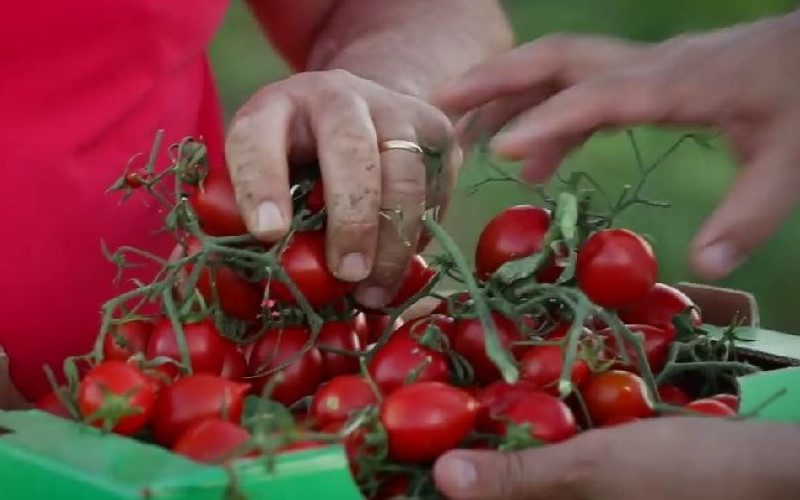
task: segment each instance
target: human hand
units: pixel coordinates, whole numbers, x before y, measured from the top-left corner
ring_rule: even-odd
[[[560,444],[508,454],[472,451],[455,451],[439,459],[434,472],[439,489],[452,500],[642,500],[673,500],[691,498],[710,500],[795,499],[800,489],[800,477],[796,472],[800,451],[800,427],[795,425],[739,422],[710,418],[671,417],[591,431]]]
[[[10,378],[9,367],[9,359],[4,349],[0,345],[0,410],[13,410],[26,409],[31,406],[21,395]]]
[[[497,154],[512,159],[524,159],[523,176],[538,183],[549,178],[568,152],[588,139],[599,128],[646,124],[703,125],[720,129],[745,167],[726,196],[695,237],[690,258],[697,274],[708,279],[719,279],[734,269],[754,248],[772,235],[794,206],[800,194],[800,142],[796,137],[800,121],[800,11],[789,15],[704,34],[681,36],[656,45],[637,44],[600,37],[552,36],[527,44],[475,69],[440,92],[436,100],[447,112],[456,116],[474,110],[469,135],[494,135],[506,122],[515,121],[510,129],[495,137],[490,146]]]
[[[388,302],[398,287],[410,258],[423,241],[421,216],[428,207],[446,206],[457,168],[461,161],[460,151],[452,146],[452,126],[444,113],[422,100],[396,92],[342,70],[301,73],[263,88],[240,109],[231,126],[226,143],[226,155],[238,202],[249,230],[255,236],[266,241],[275,241],[286,233],[291,223],[291,200],[289,190],[289,161],[301,163],[318,158],[322,174],[327,211],[327,260],[330,270],[341,279],[359,283],[355,297],[367,307],[380,307]],[[380,144],[388,140],[403,140],[446,153],[442,173],[427,172],[424,155],[404,150],[379,151]]]

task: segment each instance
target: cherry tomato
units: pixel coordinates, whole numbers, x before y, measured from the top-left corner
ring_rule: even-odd
[[[325,237],[323,231],[311,231],[295,233],[281,255],[280,262],[290,279],[296,284],[300,291],[312,306],[319,307],[341,300],[354,288],[355,284],[342,281],[338,279],[328,270],[325,254]],[[282,283],[274,280],[269,284],[271,297],[286,304],[296,304],[296,300],[289,289]]]
[[[113,423],[111,431],[123,435],[133,435],[148,423],[153,413],[156,397],[152,387],[144,373],[137,366],[121,361],[105,361],[92,368],[81,381],[77,395],[77,402],[80,413],[87,422],[96,427],[103,428],[107,423]],[[107,411],[110,415],[103,415]]]
[[[311,337],[309,329],[298,327],[287,327],[282,329],[274,329],[266,331],[253,348],[248,369],[249,376],[263,375],[253,381],[255,390],[260,394],[264,389],[265,384],[275,375],[274,373],[264,374],[282,366],[291,361],[289,365],[281,370],[282,380],[276,384],[270,398],[286,406],[290,406],[302,398],[312,394],[323,381],[325,377],[325,373],[322,355],[316,347],[307,347]]]
[[[447,358],[443,353],[426,348],[408,336],[399,336],[390,340],[375,352],[368,366],[369,373],[384,395],[390,394],[405,384],[410,376],[415,375],[415,382],[424,382],[431,381],[446,382],[449,377],[448,362]]]
[[[149,174],[143,170],[138,171],[128,172],[125,176],[125,185],[132,189],[137,189],[141,187],[146,183],[149,178]]]
[[[175,444],[187,429],[198,422],[211,418],[221,418],[236,423],[240,422],[243,410],[244,399],[250,388],[250,384],[231,381],[218,376],[205,374],[197,374],[181,378],[164,388],[157,401],[152,421],[152,426],[157,443],[170,447]]]
[[[500,372],[488,355],[485,346],[485,332],[479,319],[461,319],[456,321],[453,335],[452,348],[467,360],[473,368],[476,380],[482,384],[490,383],[500,378]],[[492,311],[492,315],[501,345],[504,349],[509,349],[513,343],[523,339],[523,335],[518,329],[515,323],[498,313]],[[516,356],[524,352],[524,347],[515,347],[512,351]]]
[[[410,299],[424,288],[436,274],[436,271],[428,266],[424,258],[417,253],[411,259],[406,270],[400,286],[393,299],[389,302],[388,307],[392,308],[400,306]]]
[[[214,236],[233,236],[249,234],[237,204],[233,187],[226,169],[222,169],[211,169],[201,184],[190,197],[190,202],[205,232]]]
[[[188,427],[172,448],[173,452],[198,462],[208,464],[218,464],[241,446],[249,441],[250,435],[246,430],[236,423],[218,418],[210,418],[198,422]],[[257,453],[251,453],[246,456],[252,456]]]
[[[48,413],[54,416],[70,420],[74,419],[69,410],[65,407],[57,395],[55,391],[54,391],[47,394],[38,400],[36,404],[36,408],[41,411]]]
[[[199,322],[182,325],[193,373],[220,374],[223,366],[226,349],[226,342],[210,319]],[[170,319],[165,317],[156,324],[149,340],[146,353],[148,359],[154,359],[158,357],[166,357],[182,363],[181,354],[176,333]],[[180,373],[177,366],[170,364],[163,364],[157,369],[172,379]]]
[[[619,315],[621,320],[625,323],[650,325],[670,330],[675,329],[672,321],[675,316],[684,312],[689,308],[695,306],[692,300],[685,294],[679,290],[663,283],[656,283],[652,290],[630,308],[620,311]],[[702,320],[696,308],[690,312],[692,324],[697,327],[702,326]]]
[[[223,378],[235,381],[240,381],[247,375],[247,362],[245,356],[240,349],[233,341],[225,341],[225,350],[223,354],[223,362],[220,374]]]
[[[392,338],[403,336],[419,341],[425,337],[430,328],[434,328],[451,342],[455,332],[455,321],[452,317],[441,314],[432,314],[430,315],[412,319],[402,324],[402,326],[398,327],[392,335]]]
[[[557,345],[538,345],[530,348],[522,357],[519,364],[521,378],[532,383],[541,389],[553,395],[558,395],[559,391],[558,385],[564,365],[564,347]],[[586,383],[591,374],[589,366],[583,359],[576,359],[573,365],[570,378],[575,387],[580,388]]]
[[[323,348],[331,348],[342,351],[347,351],[355,353],[361,351],[362,347],[352,321],[329,321],[324,323],[317,339],[317,344],[320,350],[327,378],[358,372],[360,366],[358,357],[354,355],[343,354],[326,350]]]
[[[324,185],[322,181],[318,179],[313,185],[309,191],[306,200],[306,208],[312,213],[319,213],[325,208],[324,189]]]
[[[588,382],[582,392],[584,401],[592,420],[595,425],[603,425],[607,420],[625,417],[646,418],[654,415],[652,402],[648,396],[644,382],[640,377],[632,373],[624,371],[612,370],[599,375]]]
[[[663,369],[667,361],[670,347],[674,341],[676,333],[674,329],[665,329],[649,325],[626,325],[633,333],[641,338],[647,361],[652,371],[657,374]],[[617,342],[611,330],[607,329],[597,334],[605,338],[605,354],[612,359],[620,359],[615,365],[615,369],[628,370],[639,374],[638,356],[634,347],[630,342],[625,341],[627,355],[631,361],[630,365],[624,363],[620,358]]]
[[[661,402],[670,405],[678,407],[683,407],[690,403],[691,399],[682,389],[670,384],[663,384],[658,387],[658,391]]]
[[[140,320],[133,320],[118,324],[113,326],[106,336],[103,343],[103,359],[107,361],[115,360],[118,361],[126,361],[136,354],[145,352],[153,328],[153,324],[149,322]]]
[[[364,348],[370,344],[370,331],[367,316],[364,312],[359,312],[352,318],[353,327],[359,340],[360,345]],[[388,315],[387,317],[387,323],[388,321]]]
[[[473,429],[476,423],[478,405],[474,398],[462,390],[439,382],[421,382],[399,388],[385,399],[380,410],[380,419],[388,438],[389,455],[392,459],[402,462],[431,462],[444,453],[457,447]]]
[[[734,412],[738,412],[739,410],[740,401],[738,397],[732,394],[719,394],[709,398],[718,401],[726,405],[731,408]]]
[[[655,285],[658,272],[658,266],[650,244],[640,236],[633,232],[625,229],[607,229],[592,234],[586,241],[578,253],[576,272],[579,287],[594,304],[607,308],[617,309],[629,307],[648,294]]]
[[[458,310],[459,306],[462,306],[466,304],[472,299],[468,292],[461,292],[452,295],[438,304],[436,308],[432,312],[432,314],[439,314],[454,315]]]
[[[490,384],[484,388],[476,390],[474,395],[479,405],[477,426],[478,430],[486,432],[492,432],[496,430],[496,423],[495,418],[504,412],[507,408],[530,392],[537,392],[539,389],[532,383],[522,380],[514,384],[510,384],[504,381],[500,380]]]
[[[533,438],[548,443],[558,443],[570,438],[578,433],[578,426],[573,414],[567,405],[557,398],[541,391],[533,391],[525,394],[499,415],[517,425],[530,424],[530,433]],[[499,430],[502,435],[507,435],[509,425],[502,420],[499,425]]]
[[[685,406],[686,409],[691,411],[710,416],[727,417],[732,417],[736,416],[737,412],[724,402],[716,399],[706,398],[702,399],[696,400]]]
[[[369,384],[363,377],[356,375],[343,375],[332,379],[324,385],[315,393],[310,406],[310,415],[317,428],[324,428],[332,424],[345,421],[353,413],[378,402]]]

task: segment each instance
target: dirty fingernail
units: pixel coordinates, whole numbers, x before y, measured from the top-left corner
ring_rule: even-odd
[[[339,278],[346,281],[360,281],[366,278],[369,274],[369,265],[366,256],[360,253],[350,253],[341,258],[337,273]]]
[[[359,301],[365,306],[374,308],[383,307],[388,301],[387,293],[384,289],[377,287],[369,287],[359,294]]]
[[[744,257],[732,243],[723,241],[714,243],[701,249],[698,253],[695,259],[695,265],[699,273],[704,277],[708,279],[718,279],[724,277],[740,265]]]
[[[264,202],[258,206],[257,211],[256,228],[257,232],[266,234],[279,232],[283,230],[285,225],[283,217],[279,208],[274,202]]]

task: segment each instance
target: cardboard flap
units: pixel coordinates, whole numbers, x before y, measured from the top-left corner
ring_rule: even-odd
[[[674,286],[692,299],[699,308],[704,322],[715,326],[728,326],[737,318],[745,326],[760,328],[760,323],[757,303],[753,295],[743,291],[686,282],[681,282]]]

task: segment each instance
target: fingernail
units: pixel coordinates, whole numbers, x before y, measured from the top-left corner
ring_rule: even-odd
[[[472,462],[459,458],[449,458],[440,466],[444,469],[443,473],[448,479],[451,485],[462,491],[466,491],[475,487],[477,482],[477,470]]]
[[[383,307],[388,301],[387,293],[384,289],[377,287],[366,288],[359,296],[360,301],[364,306],[375,308]]]
[[[260,233],[271,233],[278,232],[284,229],[284,220],[280,210],[276,204],[272,202],[264,202],[257,207],[257,221],[256,230]]]
[[[740,265],[743,260],[743,256],[738,250],[736,246],[730,242],[723,241],[714,243],[700,250],[695,259],[695,265],[699,273],[704,277],[711,279],[718,279],[724,277]]]
[[[360,281],[366,278],[369,274],[369,265],[365,255],[358,253],[350,253],[341,258],[337,273],[339,278],[346,281]]]

